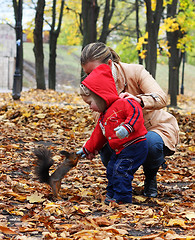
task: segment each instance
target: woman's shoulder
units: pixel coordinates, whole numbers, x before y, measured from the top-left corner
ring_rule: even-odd
[[[139,64],[132,63],[128,63],[120,62],[119,65],[120,65],[124,68],[131,69],[142,69],[145,67],[143,65]]]
[[[140,74],[145,70],[144,66],[140,64],[128,63],[120,62],[119,65],[121,70],[119,71],[125,72],[126,75],[130,77],[140,76],[138,75]]]

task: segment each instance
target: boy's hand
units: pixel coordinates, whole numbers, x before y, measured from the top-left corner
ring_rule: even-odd
[[[75,153],[78,155],[82,155],[80,156],[83,157],[83,158],[87,156],[86,155],[83,150],[84,149],[81,149]]]
[[[115,128],[114,131],[116,131],[116,136],[120,139],[122,139],[128,136],[129,134],[129,133],[126,128],[122,126],[119,126]]]
[[[83,150],[83,148],[75,153],[78,155],[81,155],[82,158],[86,158],[85,157],[88,159],[92,160],[95,156],[93,153],[90,153],[86,155]],[[95,154],[99,153],[97,152],[99,151],[95,151]]]

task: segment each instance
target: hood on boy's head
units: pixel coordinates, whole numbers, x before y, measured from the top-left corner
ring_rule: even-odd
[[[93,92],[105,100],[108,108],[114,101],[115,101],[119,98],[115,84],[114,78],[113,78],[111,70],[109,66],[105,64],[101,64],[92,71],[82,82],[83,86],[84,85]]]

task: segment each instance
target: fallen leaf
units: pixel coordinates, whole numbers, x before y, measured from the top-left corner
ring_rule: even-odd
[[[41,114],[37,114],[36,117],[42,119],[46,117],[46,114],[40,113]]]
[[[3,226],[0,225],[0,231],[4,233],[5,234],[18,234],[16,232],[7,227]]]
[[[146,197],[138,196],[134,196],[133,198],[137,200],[139,202],[145,202],[147,198]]]
[[[29,196],[27,196],[27,200],[31,203],[41,202],[45,201],[45,199],[41,197],[45,196],[42,194],[40,194],[36,192],[34,193]]]
[[[184,229],[188,228],[187,227],[187,225],[186,225],[184,220],[182,219],[170,219],[167,225],[168,226],[180,226]]]
[[[190,220],[191,221],[193,219],[195,219],[195,212],[189,212],[185,214],[186,218]]]

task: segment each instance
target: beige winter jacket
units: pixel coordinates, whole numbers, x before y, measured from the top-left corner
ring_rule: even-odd
[[[154,79],[145,69],[142,65],[136,64],[132,64],[120,63],[115,65],[117,69],[117,80],[116,84],[118,89],[118,93],[127,92],[135,96],[140,97],[144,105],[143,109],[143,113],[145,122],[145,126],[148,131],[153,131],[159,134],[162,138],[164,142],[165,146],[167,146],[170,150],[175,151],[179,140],[179,128],[175,117],[164,110],[161,109],[166,106],[167,96]]]

